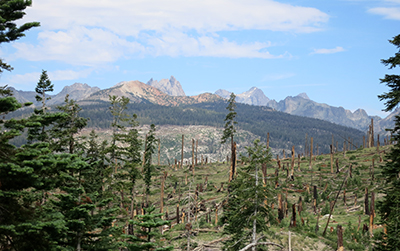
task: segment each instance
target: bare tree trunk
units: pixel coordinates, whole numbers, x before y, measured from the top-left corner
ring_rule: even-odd
[[[338,236],[337,242],[337,246],[338,244],[337,250],[341,251],[345,250],[343,248],[343,230],[341,225],[337,225],[337,238]]]
[[[183,164],[184,154],[184,136],[182,133],[182,140],[181,155],[181,164],[180,168],[183,168]]]
[[[330,146],[330,160],[331,170],[331,174],[333,174],[333,147],[335,146],[331,145]]]
[[[313,150],[313,137],[311,137],[310,142],[310,157],[309,164],[309,168],[312,169],[312,164]]]
[[[160,166],[160,147],[161,149],[160,139],[158,139],[158,166]]]

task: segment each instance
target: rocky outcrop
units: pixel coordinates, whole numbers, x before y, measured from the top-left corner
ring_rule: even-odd
[[[69,94],[69,99],[74,99],[72,100],[78,101],[82,100],[88,97],[92,94],[101,90],[97,87],[92,87],[87,84],[77,83],[72,84],[74,85],[66,86],[64,87],[61,92],[56,95],[49,100],[48,103],[50,105],[63,103],[67,94]]]
[[[179,81],[176,80],[174,76],[170,76],[172,77],[168,80],[169,79],[163,79],[159,81],[155,80],[154,81],[152,77],[146,84],[156,88],[165,93],[171,96],[186,96]]]

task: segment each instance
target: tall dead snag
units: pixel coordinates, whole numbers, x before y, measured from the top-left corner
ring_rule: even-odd
[[[293,181],[294,179],[294,173],[295,157],[295,146],[292,146],[292,150],[291,163],[291,177],[290,177]]]
[[[349,169],[349,175],[351,179],[352,177],[352,164],[350,164]]]
[[[343,201],[345,206],[347,206],[346,199],[346,190],[344,190],[343,193]]]
[[[337,157],[335,162],[336,168],[336,173],[339,173],[339,161]]]
[[[195,166],[197,166],[198,158],[198,140],[196,140],[196,148],[195,152],[196,150],[195,157]]]
[[[317,186],[314,185],[313,188],[314,188],[313,191],[313,197],[314,197],[313,201],[313,205],[314,213],[317,213],[317,200],[318,196],[317,191]]]
[[[232,168],[231,167],[232,173],[232,179],[234,179],[236,175],[236,151],[237,147],[236,142],[233,142],[232,154],[231,158],[232,158],[231,162]]]
[[[195,142],[193,138],[192,141],[192,172],[193,176],[195,175],[195,171],[194,158],[194,144]]]
[[[161,142],[159,138],[158,140],[158,160],[157,165],[160,165],[160,161],[161,155],[160,157],[161,153]]]
[[[313,137],[311,137],[310,140],[310,157],[309,164],[309,168],[312,169],[312,164],[313,150]]]
[[[334,144],[334,136],[332,133],[332,152],[335,153]]]
[[[296,227],[296,204],[293,204],[292,207],[292,217],[290,223],[290,227]]]
[[[331,172],[333,175],[333,145],[330,145],[330,158]]]
[[[180,222],[180,213],[179,208],[179,204],[178,202],[176,209],[176,214],[177,224],[181,223]]]
[[[375,196],[374,192],[371,192],[371,196],[370,213],[370,234],[371,238],[373,236],[373,232],[372,232],[374,224],[375,210],[375,206],[374,208],[375,202]]]
[[[269,145],[270,135],[268,131],[267,136],[267,149],[269,149]]]
[[[299,173],[301,170],[300,166],[301,158],[300,154],[298,154],[298,169]]]
[[[346,142],[344,139],[343,148],[343,156],[345,159],[346,155]]]
[[[308,156],[308,134],[306,133],[305,139],[304,154],[306,156]]]
[[[303,211],[302,198],[300,195],[298,202],[298,212],[300,216],[302,211]]]
[[[184,154],[184,136],[182,133],[182,140],[181,155],[181,164],[180,168],[183,168],[183,164]]]
[[[370,214],[369,208],[370,210],[369,205],[368,190],[368,188],[365,188],[365,198],[364,200],[365,214],[368,215]]]
[[[263,180],[263,184],[266,185],[267,171],[267,167],[266,163],[262,163],[262,168]]]
[[[281,222],[283,220],[284,216],[284,212],[282,200],[282,196],[279,192],[278,197],[278,221]]]
[[[337,245],[338,245],[337,249],[338,251],[342,251],[344,250],[343,243],[343,229],[341,225],[337,225]]]

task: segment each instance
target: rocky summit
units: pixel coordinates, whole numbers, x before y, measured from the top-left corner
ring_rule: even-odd
[[[179,81],[176,80],[174,76],[171,76],[169,80],[167,79],[162,79],[159,81],[155,80],[154,81],[152,77],[146,84],[154,87],[167,94],[171,96],[186,96]]]

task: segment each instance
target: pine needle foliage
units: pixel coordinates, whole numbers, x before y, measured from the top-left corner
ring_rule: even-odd
[[[224,244],[224,250],[234,251],[239,250],[248,244],[254,242],[259,234],[268,230],[268,223],[275,221],[270,208],[267,202],[273,198],[273,193],[270,185],[264,186],[259,177],[261,174],[261,164],[268,163],[271,159],[271,155],[265,145],[261,144],[259,140],[255,140],[253,146],[247,148],[248,157],[240,156],[249,165],[238,172],[238,177],[229,184],[229,188],[230,192],[224,210],[223,219],[226,223],[223,234],[231,237]]]
[[[396,143],[392,150],[387,157],[392,160],[387,162],[382,171],[386,183],[386,187],[384,191],[385,196],[383,200],[379,205],[378,209],[381,216],[382,222],[380,222],[386,226],[386,232],[385,232],[378,236],[376,250],[400,250],[400,167],[400,117],[398,114],[395,118],[395,127],[391,130],[393,134],[392,140]],[[386,105],[385,111],[391,111],[397,107],[400,102],[400,75],[385,75],[385,79],[381,79],[381,83],[385,83],[390,89],[390,91],[378,96],[382,100],[386,100],[385,107]],[[400,66],[400,33],[399,35],[388,41],[399,49],[399,50],[395,55],[386,60],[382,60],[382,63],[392,69]]]

